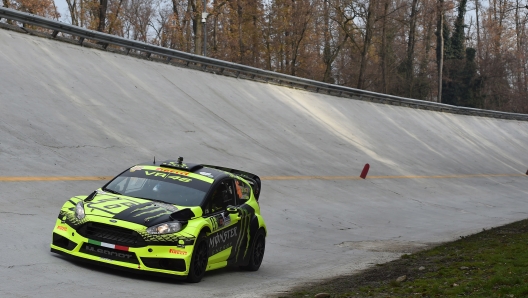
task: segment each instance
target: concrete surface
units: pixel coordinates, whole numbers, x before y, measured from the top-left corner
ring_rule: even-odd
[[[52,229],[61,204],[72,195],[87,194],[102,185],[104,181],[0,182],[0,297],[162,297],[233,297],[275,296],[296,284],[362,269],[373,264],[387,261],[427,244],[450,240],[488,227],[500,225],[527,217],[528,185],[525,173],[528,167],[528,122],[511,121],[440,113],[358,101],[215,75],[81,47],[0,29],[0,176],[113,176],[135,162],[183,157],[187,160],[237,168],[265,176],[358,176],[365,163],[372,165],[368,176],[445,176],[441,178],[381,178],[361,180],[317,179],[264,180],[261,201],[262,210],[269,228],[265,258],[260,271],[252,273],[229,269],[211,272],[197,285],[118,272],[72,262],[49,252]],[[506,174],[514,176],[448,177],[475,174]]]

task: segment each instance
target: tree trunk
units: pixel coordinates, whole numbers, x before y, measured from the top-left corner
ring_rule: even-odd
[[[73,0],[73,2],[70,0],[66,0],[70,14],[72,25],[79,26],[78,18],[77,13],[78,15],[77,9],[77,5],[76,0]],[[6,1],[8,0],[3,0]]]
[[[520,15],[520,8],[522,8],[520,1],[516,0],[515,17],[515,24],[517,52],[517,56],[520,61],[520,66],[517,66],[516,74],[517,73],[518,88],[517,93],[522,94],[526,92],[526,73],[524,72],[526,63],[525,56],[523,51],[524,45],[524,37],[525,39],[524,33],[525,31],[524,26],[521,22]]]
[[[476,22],[477,40],[477,63],[480,63],[481,59],[481,51],[480,32],[479,13],[479,9],[480,3],[479,5],[479,0],[475,0],[475,8]]]
[[[215,52],[216,53],[218,49],[217,48],[217,36],[218,22],[218,18],[216,13],[214,13],[213,18],[213,36],[212,38],[213,42],[212,46],[213,52]],[[213,0],[213,7],[216,8],[217,6],[217,0]]]
[[[243,41],[243,37],[244,33],[242,29],[243,17],[243,7],[241,1],[242,0],[237,0],[237,15],[238,27],[237,25],[238,32],[238,36],[239,56],[239,63],[246,64],[248,64],[247,63],[245,55],[246,51],[244,42]]]
[[[79,25],[80,27],[84,27],[84,1],[82,0],[80,0],[79,5],[80,5],[79,16]]]
[[[193,20],[192,18],[194,37],[194,54],[198,55],[202,55],[203,54],[202,49],[202,38],[203,28],[201,20],[202,7],[201,0],[189,0],[190,3],[191,1],[192,11],[192,16],[194,16]]]
[[[193,14],[191,0],[187,0],[187,7],[185,16],[183,20],[182,29],[182,31],[185,30],[185,48],[187,52],[192,52],[192,47],[191,49],[192,41],[192,35],[193,35],[191,30],[192,18],[192,12]]]
[[[108,6],[108,0],[100,0],[99,7],[99,22],[98,26],[97,31],[104,32],[106,23],[106,14]]]
[[[425,78],[429,76],[428,70],[429,56],[430,51],[432,48],[431,43],[433,34],[434,26],[434,18],[427,17],[426,32],[424,39],[424,54],[421,59],[420,65],[420,69],[419,78]],[[427,95],[422,93],[423,97],[418,99],[426,99],[429,97],[430,100],[432,100],[431,88],[428,88]]]
[[[438,56],[437,54],[438,76],[438,97],[437,102],[442,103],[442,73],[443,69],[444,51],[443,25],[444,21],[444,0],[439,0],[438,7],[438,12],[437,35],[437,50]]]
[[[387,70],[388,49],[387,40],[387,22],[388,14],[389,0],[386,0],[384,4],[383,21],[382,27],[381,48],[381,61],[382,83],[382,93],[388,93]]]
[[[119,0],[119,2],[116,9],[115,14],[113,17],[113,18],[109,25],[108,29],[108,33],[110,34],[114,34],[114,28],[116,21],[119,17],[119,14],[121,11],[122,4],[124,0]]]
[[[375,0],[369,0],[369,6],[367,10],[367,13],[365,27],[366,27],[365,32],[364,40],[361,55],[360,69],[359,71],[357,89],[364,89],[364,78],[366,67],[368,60],[368,51],[370,47],[371,38],[374,19],[373,15]]]
[[[334,82],[329,81],[331,76],[331,69],[332,71],[331,64],[330,42],[329,21],[329,9],[328,0],[324,0],[323,3],[323,36],[324,40],[323,53],[323,62],[325,66],[325,71],[323,77],[323,82],[332,83]]]
[[[418,0],[413,0],[411,8],[409,36],[407,48],[406,69],[406,82],[408,86],[408,92],[407,96],[412,98],[413,92],[413,81],[414,75],[413,66],[414,52],[415,40],[416,20],[417,8]]]

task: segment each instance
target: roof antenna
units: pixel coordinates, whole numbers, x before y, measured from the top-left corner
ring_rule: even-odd
[[[154,159],[153,164],[154,166],[156,164],[155,157],[154,155]]]
[[[182,164],[183,161],[183,157],[180,156],[178,159],[178,164]]]

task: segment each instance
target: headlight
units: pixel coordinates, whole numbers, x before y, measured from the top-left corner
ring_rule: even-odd
[[[83,201],[79,201],[76,205],[75,212],[75,216],[80,220],[84,219],[85,215],[85,213]]]
[[[148,233],[157,235],[158,234],[164,234],[175,233],[181,230],[183,225],[179,222],[167,222],[169,223],[165,223],[150,227],[147,230]]]

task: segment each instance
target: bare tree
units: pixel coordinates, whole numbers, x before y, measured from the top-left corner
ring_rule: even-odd
[[[438,76],[438,93],[437,102],[442,102],[442,87],[444,56],[444,0],[438,0],[437,21],[437,54]]]
[[[101,32],[102,32],[105,30],[106,20],[106,16],[108,5],[108,0],[99,0],[99,10],[98,25],[97,30]]]

